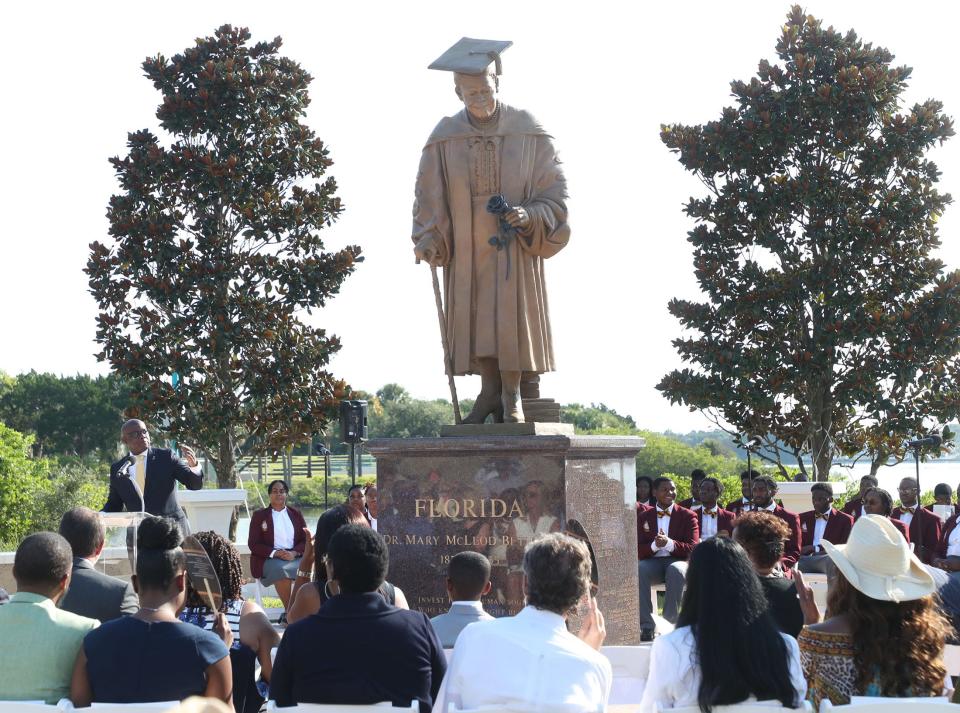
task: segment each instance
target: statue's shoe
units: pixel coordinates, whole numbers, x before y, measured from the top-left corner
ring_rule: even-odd
[[[502,397],[503,419],[503,423],[521,423],[525,421],[522,406],[522,402],[520,392],[508,392],[504,391]]]
[[[488,416],[493,414],[496,422],[499,409],[501,408],[501,399],[496,395],[492,396],[485,396],[482,391],[478,396],[470,412],[462,421],[463,424],[483,424]]]

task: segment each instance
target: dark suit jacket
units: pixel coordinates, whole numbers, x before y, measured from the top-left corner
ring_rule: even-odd
[[[693,511],[683,508],[675,503],[671,515],[667,536],[675,542],[674,550],[672,556],[686,561],[693,548],[699,541],[699,527],[697,517]],[[637,511],[638,544],[638,559],[646,559],[655,556],[651,546],[658,534],[657,515],[658,505],[644,511]]]
[[[443,649],[427,616],[421,612],[399,609],[386,603],[380,594],[373,592],[355,595],[339,594],[323,603],[318,613],[289,626],[284,633],[275,660],[270,685],[270,698],[276,701],[278,707],[304,703],[368,704],[390,700],[395,707],[408,706],[413,699],[419,699],[422,713],[429,713],[447,667]]]
[[[856,519],[860,516],[860,512],[862,507],[862,499],[858,497],[846,502],[842,509],[843,513],[850,515]]]
[[[921,546],[915,548],[915,553],[925,564],[929,563],[938,547],[940,539],[941,523],[938,516],[922,508],[917,508],[909,525],[909,537],[907,541],[915,543],[921,541]],[[900,520],[900,516],[904,511],[901,507],[893,508],[891,519]]]
[[[263,577],[263,568],[266,560],[274,549],[273,542],[273,519],[271,514],[272,508],[266,507],[255,512],[251,517],[248,536],[248,546],[250,550],[250,566],[252,576],[258,579]],[[287,505],[287,511],[294,529],[294,550],[302,557],[305,547],[306,536],[304,532],[306,525],[305,519],[299,511]]]
[[[846,544],[848,538],[854,522],[852,516],[832,508],[829,512],[829,517],[822,538],[835,545]],[[812,546],[815,529],[815,510],[810,510],[799,515],[801,526],[801,547]],[[823,553],[821,548],[817,553]]]
[[[139,607],[139,601],[130,581],[123,581],[97,571],[88,560],[81,558],[74,558],[71,578],[68,590],[59,603],[60,609],[104,622],[135,613]]]
[[[957,526],[958,518],[960,514],[954,514],[944,524],[935,555],[940,558],[945,558],[947,555],[948,544],[950,535]]]
[[[189,490],[200,490],[203,486],[203,473],[195,474],[184,461],[167,449],[151,448],[147,452],[144,496],[141,502],[132,473],[132,468],[124,458],[111,465],[108,499],[103,508],[103,512],[119,512],[125,509],[129,512],[138,512],[142,509],[147,513],[177,520],[186,534],[186,518],[176,499],[176,481],[182,482]]]
[[[723,536],[732,537],[734,522],[736,518],[736,513],[730,511],[722,508],[717,504],[717,536]],[[703,517],[702,508],[694,511],[696,515],[698,524],[699,531],[702,532],[702,527]]]

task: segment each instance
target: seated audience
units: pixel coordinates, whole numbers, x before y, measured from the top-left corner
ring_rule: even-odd
[[[953,489],[948,483],[938,483],[934,489],[934,503],[925,506],[928,511],[935,512],[934,505],[940,505],[950,507],[950,515],[960,512],[960,505],[953,504]]]
[[[753,480],[760,477],[760,473],[755,470],[750,470],[741,472],[741,497],[738,499],[727,504],[726,509],[734,513],[739,516],[743,511],[748,511],[752,509],[752,488]]]
[[[354,484],[348,490],[347,499],[344,504],[353,507],[362,513],[368,524],[372,526],[372,524],[367,505],[365,493],[365,486],[358,484]]]
[[[903,478],[900,483],[898,489],[901,505],[893,509],[891,518],[899,520],[907,527],[909,534],[909,541],[915,544],[914,551],[924,564],[929,564],[937,548],[940,538],[941,522],[938,516],[919,506],[919,495],[917,481],[913,478]]]
[[[845,514],[851,515],[855,520],[864,514],[864,499],[868,490],[879,487],[878,479],[874,476],[870,475],[865,475],[860,479],[858,495],[847,501],[842,510]]]
[[[241,591],[244,578],[239,554],[234,546],[222,536],[212,531],[201,531],[193,535],[209,556],[219,582],[223,599],[220,611],[224,614],[233,636],[230,654],[233,683],[233,703],[236,713],[257,713],[262,705],[272,669],[271,650],[278,645],[280,637],[259,605],[244,599]],[[179,619],[212,631],[216,622],[217,612],[211,611],[205,597],[189,586],[186,607],[179,615]],[[258,660],[260,665],[260,678],[264,683],[259,687],[255,675],[255,665]]]
[[[70,546],[64,538],[55,533],[41,532],[29,536],[22,541],[15,553],[13,571],[17,591],[0,610],[0,700],[42,700],[52,705],[68,695],[73,665],[85,635],[98,626],[98,621],[58,609],[56,604],[62,597],[71,580],[72,554]]]
[[[811,495],[813,510],[800,513],[801,541],[800,557],[797,568],[803,573],[828,573],[830,561],[820,542],[825,539],[835,545],[845,544],[853,524],[853,517],[833,508],[833,491],[831,483],[817,482],[811,486]]]
[[[908,543],[910,542],[910,534],[903,522],[891,517],[893,510],[893,499],[889,492],[883,489],[876,487],[871,487],[863,494],[863,503],[862,508],[863,514],[871,514],[886,517],[890,520],[893,526],[898,530]],[[861,516],[855,515],[855,521]]]
[[[335,532],[347,524],[368,525],[365,516],[354,507],[346,505],[338,505],[324,512],[318,520],[316,534],[312,539],[308,537],[301,570],[294,586],[294,602],[287,619],[291,624],[319,611],[323,603],[329,598],[337,594],[337,584],[328,580],[325,566],[314,566],[317,561],[322,562],[327,553],[329,541]],[[409,609],[403,591],[385,580],[378,590],[387,603],[402,609]]]
[[[378,489],[375,483],[367,486],[364,493],[366,502],[367,514],[369,518],[371,528],[377,532],[378,518],[379,513],[378,504]]]
[[[118,579],[97,571],[95,567],[103,549],[105,540],[105,528],[100,514],[86,507],[76,507],[63,514],[58,531],[69,542],[73,555],[72,573],[70,587],[60,603],[61,609],[104,622],[135,613],[138,608],[138,599],[130,582]]]
[[[665,476],[654,480],[654,492],[657,498],[657,504],[654,508],[637,512],[639,601],[641,641],[651,641],[655,633],[656,625],[653,615],[654,610],[652,584],[666,583],[665,602],[663,612],[665,620],[674,623],[676,619],[683,590],[688,556],[700,539],[696,514],[674,503],[676,491],[673,481]]]
[[[527,604],[517,615],[473,624],[463,630],[457,642],[435,711],[446,713],[451,702],[461,709],[498,705],[513,710],[569,711],[586,712],[605,711],[612,683],[612,671],[608,659],[598,652],[605,636],[604,620],[593,599],[589,598],[591,560],[586,544],[568,535],[554,533],[539,536],[527,546],[523,561],[523,589]],[[567,631],[567,618],[583,604],[584,620],[578,636]]]
[[[138,527],[136,571],[132,581],[140,599],[140,609],[133,615],[108,622],[86,636],[76,658],[70,697],[76,707],[85,707],[92,703],[132,703],[182,700],[194,694],[231,702],[232,676],[227,643],[232,644],[232,634],[223,614],[218,615],[218,635],[180,621],[177,617],[186,602],[186,557],[181,547],[182,537],[176,521],[156,516],[147,516]]]
[[[791,569],[797,563],[800,553],[800,523],[798,515],[785,509],[774,501],[778,488],[777,482],[771,476],[760,476],[753,479],[753,511],[767,511],[784,521],[790,529],[790,534],[785,543],[784,553],[781,559],[781,565],[783,569]]]
[[[717,478],[707,477],[701,481],[699,488],[699,495],[701,506],[696,509],[696,513],[701,541],[717,535],[728,537],[732,536],[736,514],[719,506],[718,501],[723,492],[723,486]]]
[[[305,533],[306,523],[300,511],[287,505],[288,489],[284,480],[273,480],[268,486],[270,505],[253,513],[250,520],[248,539],[248,546],[250,550],[250,567],[252,576],[259,579],[263,587],[275,586],[285,612],[289,611],[292,601],[292,588],[300,568],[306,540]]]
[[[687,579],[687,587],[676,630],[655,640],[651,651],[649,676],[640,705],[640,713],[656,713],[659,707],[699,706],[703,712],[716,706],[737,704],[749,700],[778,700],[784,707],[795,708],[801,704],[806,693],[797,643],[793,638],[781,633],[771,615],[759,581],[743,549],[729,538],[716,537],[700,544],[691,553]]]
[[[369,704],[390,700],[396,706],[408,706],[414,698],[420,702],[421,711],[429,713],[447,667],[442,647],[425,614],[392,607],[379,592],[388,568],[388,551],[382,537],[364,525],[350,524],[338,529],[330,539],[325,562],[328,582],[336,584],[337,593],[326,600],[317,614],[292,624],[286,629],[277,653],[270,685],[270,697],[280,706],[308,703]]]
[[[491,587],[490,578],[491,565],[488,559],[482,554],[470,551],[455,554],[450,560],[446,585],[447,592],[451,602],[451,606],[448,612],[432,618],[431,622],[444,648],[453,648],[460,633],[468,624],[493,619],[483,609],[481,598],[490,592]]]
[[[957,643],[960,632],[960,530],[957,526],[960,514],[955,514],[947,520],[942,531],[937,550],[931,562],[931,572],[937,582],[942,611],[949,620],[952,628],[949,638],[949,643]]]
[[[652,506],[656,503],[656,499],[653,495],[653,479],[648,476],[638,476],[636,479],[636,501],[638,505],[643,505],[644,509]]]
[[[846,705],[852,696],[917,697],[942,696],[947,679],[943,659],[945,639],[949,624],[936,608],[932,596],[936,590],[933,579],[887,518],[868,514],[857,520],[846,545],[834,546],[827,541],[824,546],[839,571],[828,598],[829,618],[821,624],[805,628],[798,638],[811,701],[817,710],[822,700],[829,699],[833,705]]]
[[[688,509],[698,509],[701,504],[699,497],[700,485],[707,476],[703,470],[699,469],[694,469],[691,473],[690,479],[691,481],[691,497],[681,501],[679,505]]]
[[[805,623],[817,623],[821,618],[815,607],[805,612],[798,597],[798,582],[784,576],[779,564],[783,555],[785,541],[790,535],[790,530],[782,520],[767,512],[745,513],[737,522],[734,538],[744,548],[754,569],[758,576],[772,616],[781,631],[794,637],[798,635]]]

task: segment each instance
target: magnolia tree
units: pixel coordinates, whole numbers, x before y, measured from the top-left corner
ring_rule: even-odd
[[[724,108],[719,119],[699,126],[664,125],[661,140],[707,188],[707,195],[689,200],[685,211],[697,224],[688,234],[703,301],[672,299],[668,309],[692,335],[673,341],[688,367],[669,372],[657,386],[668,399],[705,412],[742,444],[758,437],[763,445],[760,455],[781,465],[785,454],[799,459],[802,475],[825,479],[835,456],[869,456],[873,469],[904,456],[903,441],[956,417],[960,408],[960,272],[947,272],[933,253],[939,245],[937,221],[952,198],[935,190],[940,173],[926,154],[955,133],[951,122],[935,99],[905,108],[902,101],[911,69],[894,65],[891,52],[860,40],[853,31],[843,35],[793,7],[776,48],[780,64],[761,61],[755,78],[731,83],[734,106]]]
[[[312,77],[293,61],[278,55],[281,39],[249,45],[250,31],[225,26],[169,60],[161,56],[145,60],[143,70],[163,97],[156,116],[171,140],[167,145],[146,129],[128,135],[128,155],[111,159],[122,191],[109,200],[110,241],[92,243],[86,271],[99,308],[97,338],[102,350],[98,355],[134,387],[132,414],[163,425],[172,437],[197,444],[215,466],[220,487],[236,487],[238,444],[245,441],[253,453],[274,451],[306,439],[325,425],[345,387],[324,368],[340,344],[336,338],[301,322],[297,315],[325,305],[360,259],[357,246],[326,253],[319,232],[342,212],[333,178],[321,179],[332,163],[322,142],[302,122],[309,100],[307,89]]]

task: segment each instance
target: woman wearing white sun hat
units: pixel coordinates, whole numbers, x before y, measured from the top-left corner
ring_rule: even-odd
[[[855,523],[846,545],[836,545],[822,540],[823,548],[837,567],[838,575],[828,598],[829,619],[823,623],[804,628],[798,638],[804,674],[808,682],[808,697],[817,709],[824,698],[836,705],[848,704],[851,696],[927,697],[944,695],[949,682],[943,662],[944,644],[949,624],[936,608],[932,596],[936,590],[934,579],[910,549],[903,537],[885,517],[865,515]],[[806,590],[800,596],[811,596]]]

